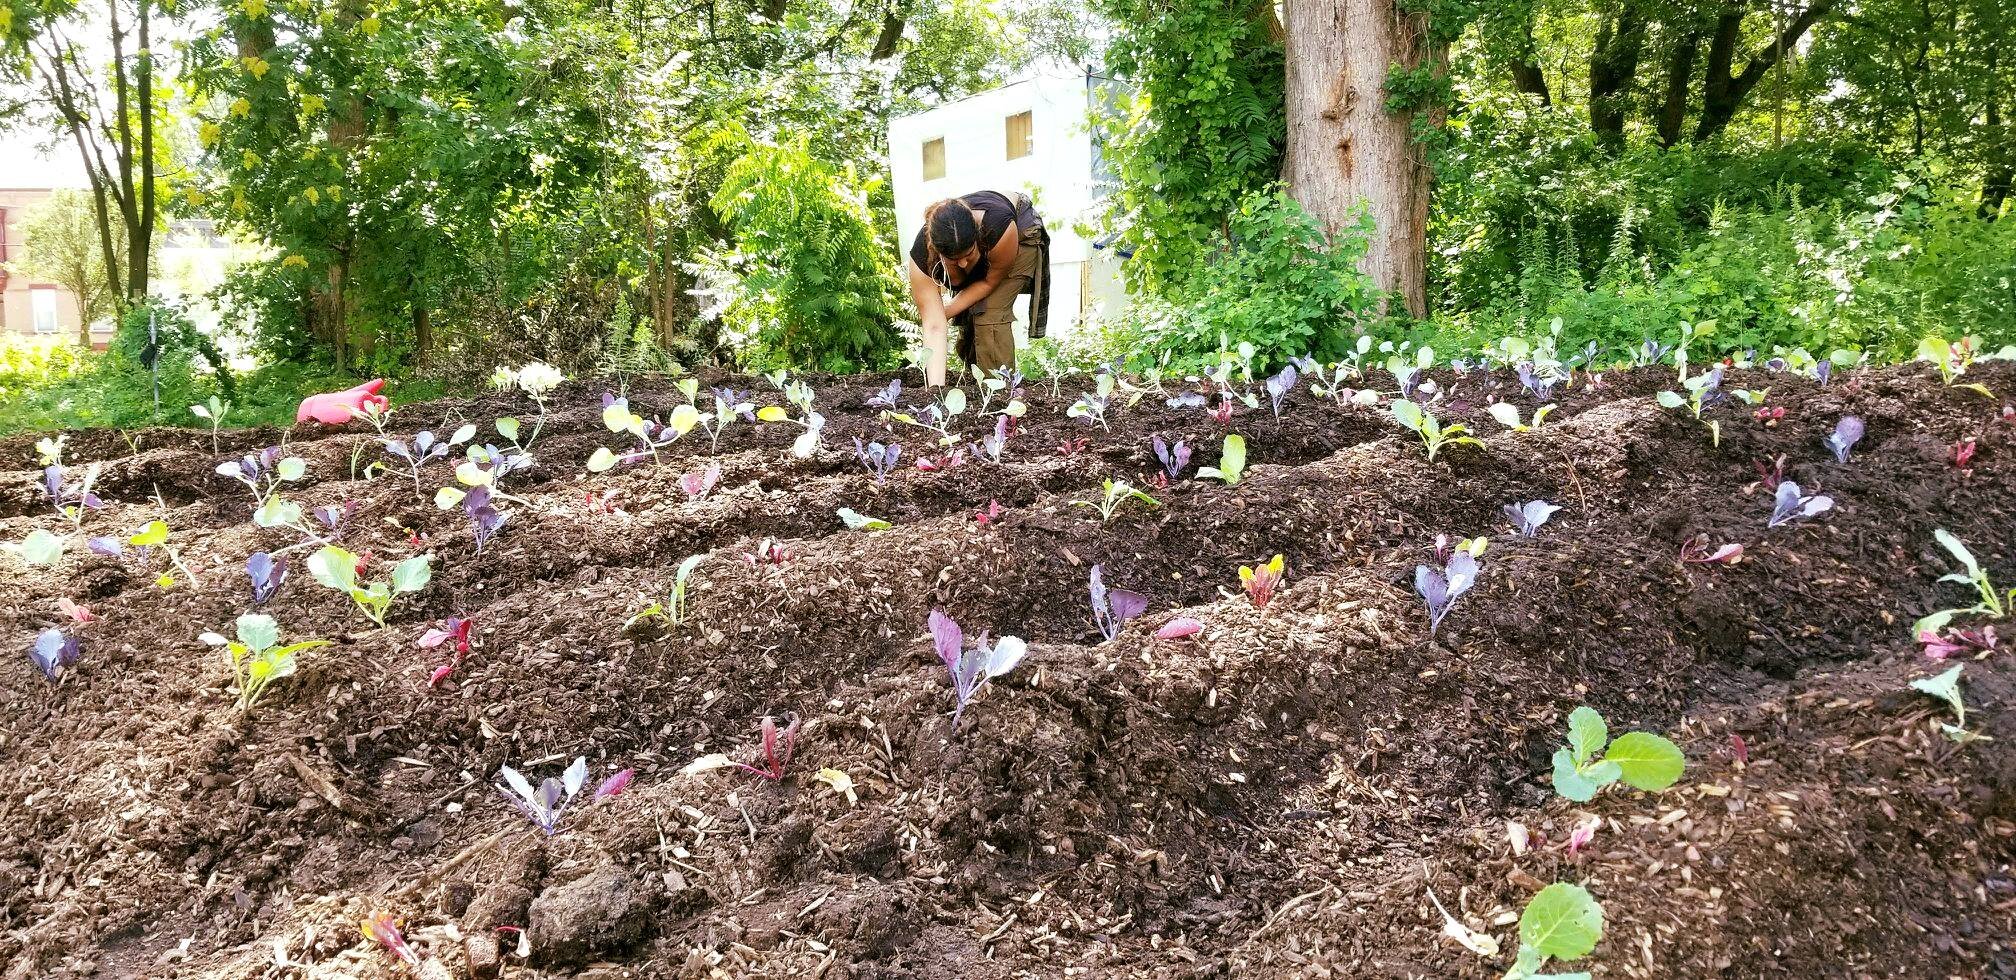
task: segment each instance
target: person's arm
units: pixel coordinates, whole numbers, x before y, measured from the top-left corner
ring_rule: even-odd
[[[919,324],[924,343],[929,353],[926,362],[926,379],[929,386],[939,386],[944,384],[947,367],[947,314],[943,305],[939,284],[918,267],[914,259],[906,259],[912,296],[919,314]]]
[[[987,254],[988,274],[984,279],[962,288],[944,308],[946,317],[956,317],[989,295],[1011,273],[1019,248],[1019,230],[1012,222],[994,246]]]

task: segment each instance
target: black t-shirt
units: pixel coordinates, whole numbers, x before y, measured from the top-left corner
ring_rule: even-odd
[[[978,245],[982,256],[960,285],[985,279],[988,273],[988,254],[1007,230],[1015,226],[1016,205],[1005,195],[992,191],[981,191],[964,195],[959,199],[970,209],[982,212]],[[910,251],[910,258],[918,267],[940,283],[949,287],[954,285],[949,278],[949,270],[932,260],[927,241],[928,226],[919,229]]]

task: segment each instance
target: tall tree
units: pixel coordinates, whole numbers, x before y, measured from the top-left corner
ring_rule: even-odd
[[[1355,221],[1360,208],[1369,211],[1374,223],[1373,239],[1361,265],[1377,285],[1401,299],[1410,315],[1426,314],[1426,240],[1431,170],[1416,128],[1437,124],[1440,110],[1429,95],[1446,74],[1446,49],[1431,36],[1428,13],[1403,7],[1397,0],[1287,0],[1285,5],[1287,134],[1285,175],[1294,198],[1334,233]]]
[[[158,0],[104,0],[103,5],[42,0],[30,3],[27,17],[14,16],[7,38],[10,46],[21,42],[30,56],[0,61],[5,70],[32,90],[31,105],[49,115],[75,146],[85,166],[96,223],[99,253],[120,308],[142,301],[147,294],[159,216],[157,172],[165,147],[159,131],[165,98],[157,86],[155,22]]]

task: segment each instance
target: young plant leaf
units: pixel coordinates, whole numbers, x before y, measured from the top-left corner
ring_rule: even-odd
[[[1548,958],[1572,960],[1588,955],[1601,939],[1604,924],[1602,909],[1584,888],[1570,883],[1557,882],[1544,888],[1528,903],[1519,920],[1520,941]]]
[[[1605,761],[1619,766],[1622,781],[1634,788],[1647,791],[1661,791],[1676,783],[1684,771],[1685,758],[1678,746],[1664,737],[1645,732],[1629,732],[1617,738],[1605,753]]]

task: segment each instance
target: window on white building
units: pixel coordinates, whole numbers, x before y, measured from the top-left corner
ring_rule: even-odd
[[[39,334],[55,334],[58,329],[58,299],[57,290],[53,287],[36,286],[30,288],[31,319],[34,331]]]
[[[946,159],[944,138],[936,138],[924,143],[922,149],[922,180],[929,181],[943,178],[946,174]]]
[[[1033,153],[1033,111],[1025,111],[1006,117],[1006,149],[1005,158],[1011,160],[1027,157]]]

